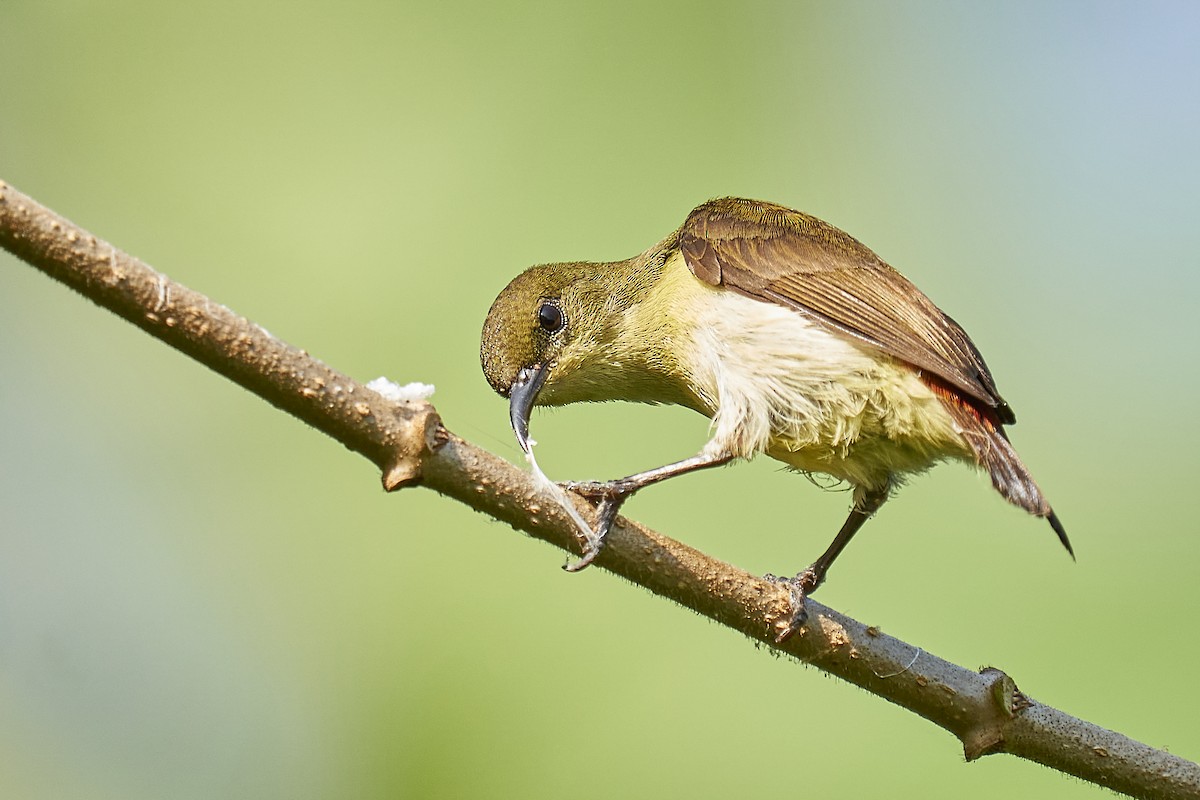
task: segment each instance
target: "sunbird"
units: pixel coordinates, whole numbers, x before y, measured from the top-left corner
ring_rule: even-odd
[[[596,504],[599,523],[582,537],[582,568],[596,557],[622,503],[638,490],[668,478],[765,453],[802,474],[824,473],[853,487],[852,510],[828,549],[806,569],[787,581],[794,611],[780,639],[805,623],[804,600],[824,582],[829,568],[862,525],[908,477],[950,458],[985,469],[997,491],[1009,502],[1047,520],[1068,553],[1075,557],[1064,527],[1010,443],[1004,427],[1016,422],[980,353],[963,329],[914,285],[855,238],[816,217],[772,203],[725,197],[697,206],[677,230],[637,256],[613,263],[575,262],[535,265],[512,280],[493,302],[482,330],[481,363],[489,384],[510,402],[510,419],[520,447],[530,455],[529,420],[533,406],[616,400],[685,406],[711,418],[710,438],[698,455],[616,480],[566,484]]]

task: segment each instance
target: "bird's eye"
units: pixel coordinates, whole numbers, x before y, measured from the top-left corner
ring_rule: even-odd
[[[566,321],[564,316],[561,310],[556,303],[549,301],[543,301],[538,310],[538,322],[541,328],[548,333],[554,334],[560,331],[564,328]]]

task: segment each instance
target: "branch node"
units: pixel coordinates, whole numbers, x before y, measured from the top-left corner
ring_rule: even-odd
[[[396,415],[399,422],[399,434],[393,445],[392,459],[383,467],[382,482],[385,491],[391,492],[420,483],[424,458],[438,449],[447,439],[440,417],[433,406],[426,402],[407,402],[396,407]]]
[[[966,761],[973,761],[983,756],[1004,751],[1005,745],[1004,728],[1014,715],[1014,702],[1018,692],[1014,680],[1001,670],[987,666],[979,672],[985,682],[987,705],[979,710],[975,724],[961,735]]]

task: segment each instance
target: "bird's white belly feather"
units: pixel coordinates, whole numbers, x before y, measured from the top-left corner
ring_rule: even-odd
[[[967,445],[946,409],[914,368],[845,335],[837,334],[800,312],[723,289],[705,286],[688,274],[698,291],[691,292],[694,321],[685,359],[694,392],[712,419],[712,438],[706,448],[710,453],[727,452],[747,459],[762,451],[800,470],[827,473],[863,488],[882,488],[900,479],[904,473],[924,470],[945,457],[974,461]]]

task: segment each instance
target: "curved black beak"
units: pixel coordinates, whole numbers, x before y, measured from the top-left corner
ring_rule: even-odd
[[[549,371],[549,364],[536,364],[520,370],[510,389],[510,420],[518,442],[524,453],[531,454],[528,431],[530,414]]]

